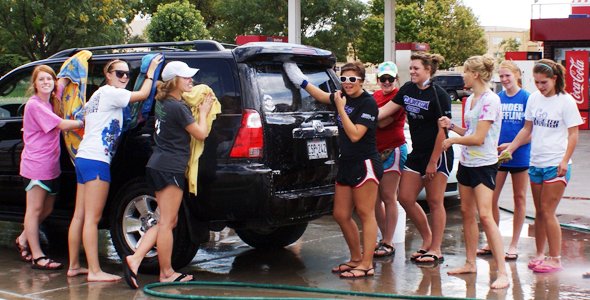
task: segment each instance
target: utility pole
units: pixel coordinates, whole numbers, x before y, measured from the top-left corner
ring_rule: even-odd
[[[301,44],[301,0],[288,0],[288,42],[290,43]]]

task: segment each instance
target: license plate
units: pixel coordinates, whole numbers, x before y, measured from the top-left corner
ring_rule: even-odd
[[[308,140],[307,143],[308,157],[310,160],[328,158],[328,153],[326,143],[326,141],[322,139],[316,139],[312,140]]]

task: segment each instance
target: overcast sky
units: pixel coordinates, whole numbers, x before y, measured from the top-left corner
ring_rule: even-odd
[[[524,28],[528,29],[530,26],[531,12],[534,19],[541,17],[544,18],[563,18],[568,16],[570,12],[570,6],[572,0],[476,0],[463,0],[464,4],[472,9],[475,15],[479,20],[481,26],[499,26],[520,28]]]

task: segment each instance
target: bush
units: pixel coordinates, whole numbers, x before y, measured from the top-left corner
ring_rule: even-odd
[[[205,26],[203,18],[198,10],[186,0],[184,0],[158,6],[157,12],[153,16],[147,28],[147,36],[151,42],[176,41],[183,41],[209,38],[209,33]]]

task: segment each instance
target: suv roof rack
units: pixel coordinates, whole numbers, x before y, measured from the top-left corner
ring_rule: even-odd
[[[158,49],[168,51],[182,51],[181,46],[192,46],[193,50],[202,51],[220,51],[237,47],[236,45],[230,44],[224,44],[211,40],[194,40],[192,41],[168,42],[160,42],[144,43],[130,44],[110,45],[90,47],[80,48],[74,48],[66,49],[56,53],[49,57],[50,58],[68,57],[82,50],[97,51],[105,51],[105,52],[124,49],[143,48]]]

